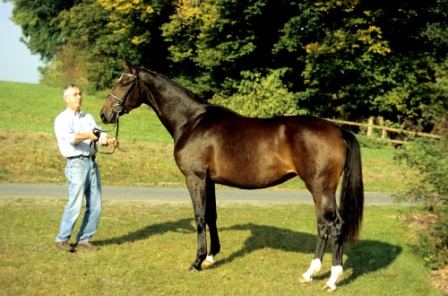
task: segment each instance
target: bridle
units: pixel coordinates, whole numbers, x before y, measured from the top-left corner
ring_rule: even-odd
[[[139,74],[139,68],[137,68],[134,77],[132,81],[132,85],[121,99],[111,93],[107,94],[106,98],[109,103],[110,108],[112,112],[111,118],[116,117],[115,123],[111,130],[97,130],[100,132],[110,132],[116,129],[115,138],[118,139],[119,127],[119,121],[120,113],[124,110],[125,113],[130,113],[124,105],[128,97],[136,85],[137,89],[137,94],[140,101],[140,87],[138,82]],[[98,153],[107,154],[113,154],[116,149],[116,147],[111,151],[106,152],[98,151],[97,147],[95,142],[94,148]],[[130,74],[124,74],[127,75],[132,75]],[[113,105],[114,101],[116,103]]]
[[[117,116],[117,118],[116,122],[118,122],[119,114],[123,111],[123,107],[125,109],[125,113],[129,113],[127,109],[124,106],[125,103],[129,95],[135,86],[137,86],[137,93],[140,100],[140,89],[138,81],[139,73],[139,68],[136,68],[136,73],[133,78],[131,87],[129,88],[125,94],[122,99],[121,99],[117,97],[111,93],[110,93],[105,97],[107,98],[112,112],[113,112],[112,116]],[[116,102],[116,104],[112,106],[110,98],[113,99],[112,102]],[[129,74],[124,74],[127,75],[131,75]]]

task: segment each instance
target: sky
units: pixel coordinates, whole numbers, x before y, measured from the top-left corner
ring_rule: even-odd
[[[26,45],[20,41],[20,37],[22,36],[21,27],[13,23],[10,19],[12,15],[13,4],[0,1],[0,40],[2,41],[0,47],[0,81],[4,81],[21,82],[37,84],[41,78],[37,67],[45,65],[40,60],[38,55],[32,55]]]

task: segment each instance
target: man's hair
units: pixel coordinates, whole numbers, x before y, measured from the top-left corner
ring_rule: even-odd
[[[72,88],[76,88],[80,89],[78,85],[71,83],[73,84],[69,84],[64,87],[63,91],[63,95],[66,96],[66,93],[68,89]]]

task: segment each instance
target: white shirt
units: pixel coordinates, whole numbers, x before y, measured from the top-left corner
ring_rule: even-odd
[[[54,128],[60,152],[65,157],[71,157],[84,155],[85,156],[93,155],[96,153],[93,147],[90,146],[91,140],[85,140],[79,143],[76,143],[75,138],[75,134],[83,133],[92,131],[94,128],[101,129],[96,123],[92,115],[80,111],[79,115],[72,110],[67,108],[67,109],[58,115],[55,120]],[[106,136],[106,134],[102,132],[98,143],[101,143],[102,138]]]

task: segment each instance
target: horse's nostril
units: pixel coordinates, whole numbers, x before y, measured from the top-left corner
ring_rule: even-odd
[[[103,111],[100,112],[100,117],[103,123],[108,123],[106,119],[106,117]]]

